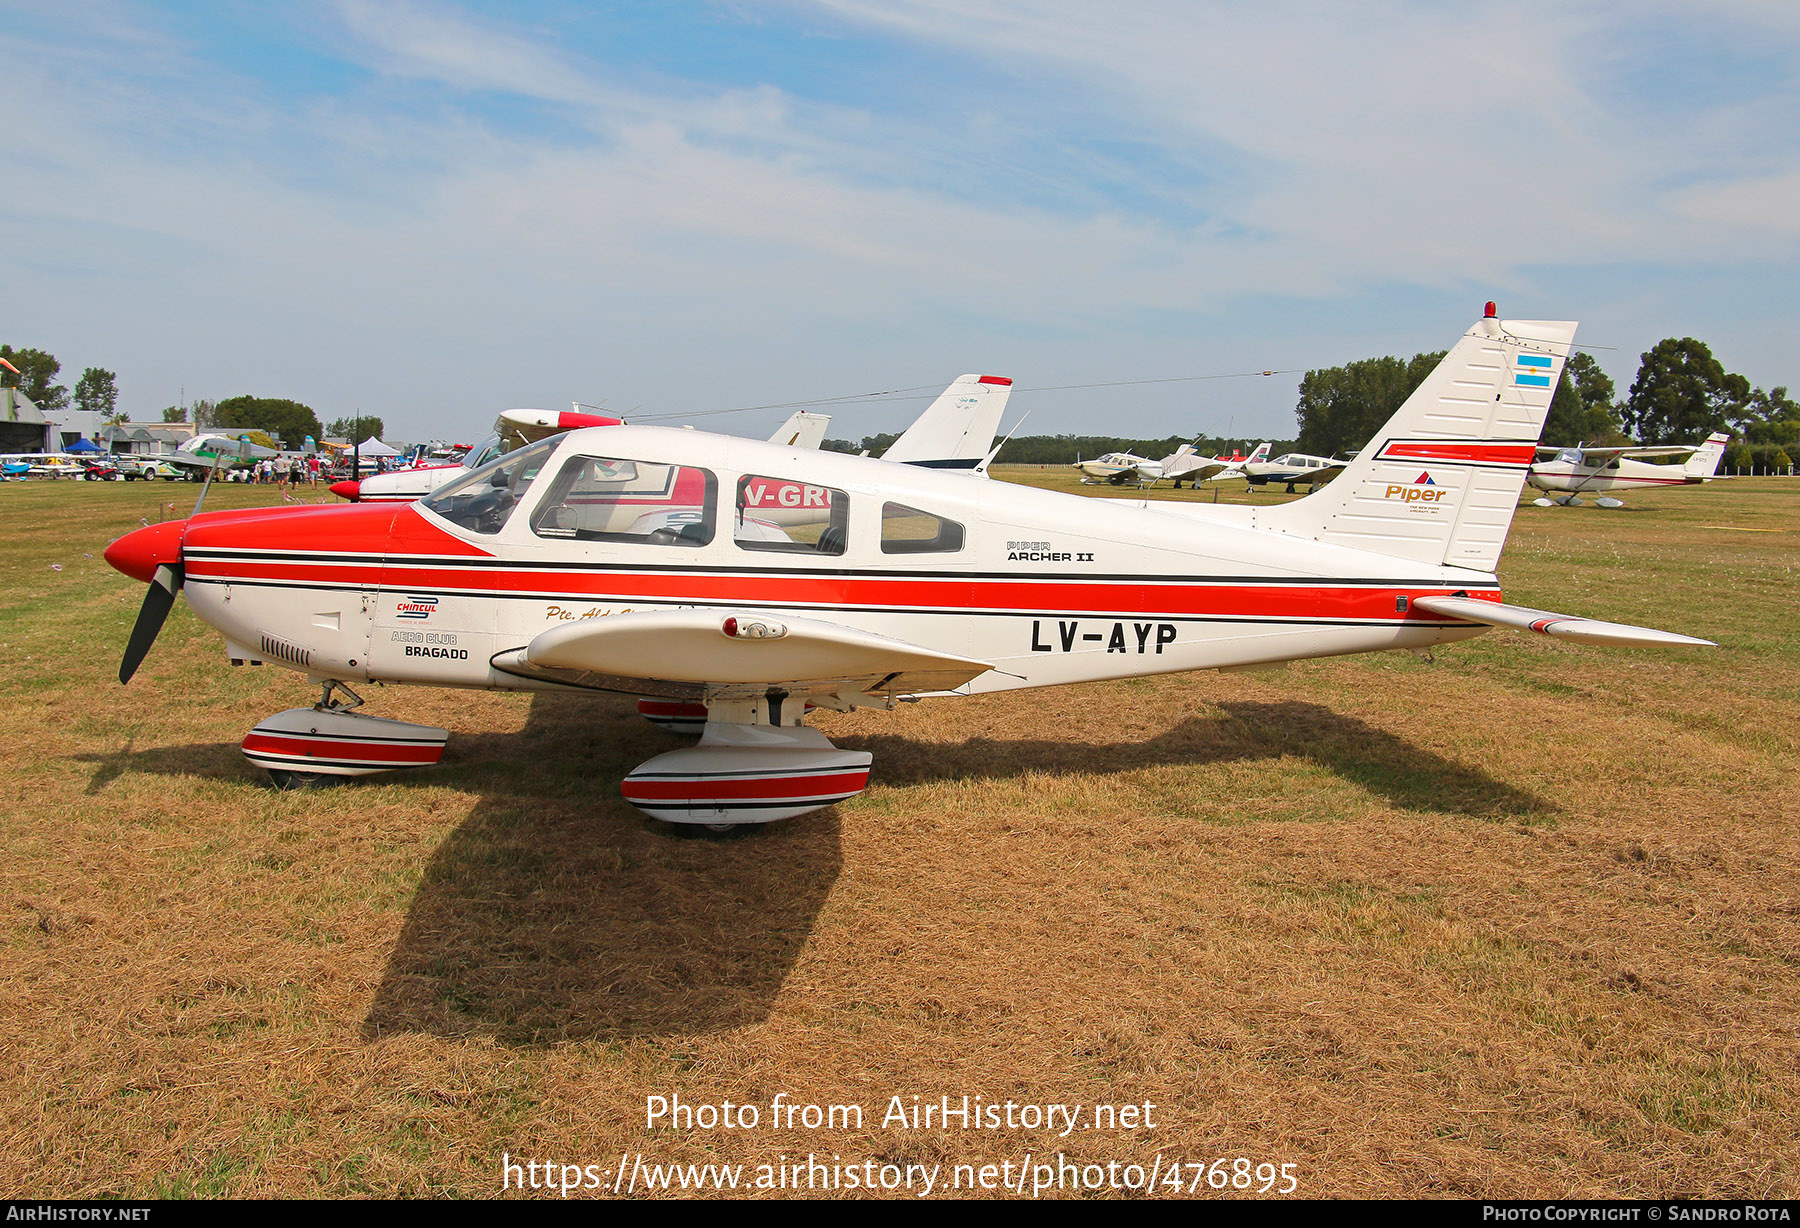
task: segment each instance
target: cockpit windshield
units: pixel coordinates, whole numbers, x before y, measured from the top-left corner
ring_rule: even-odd
[[[482,467],[507,451],[499,434],[491,434],[469,450],[461,463],[467,468],[473,470]]]
[[[504,527],[561,441],[560,435],[511,452],[489,463],[422,500],[421,504],[460,527],[482,534],[496,534]]]

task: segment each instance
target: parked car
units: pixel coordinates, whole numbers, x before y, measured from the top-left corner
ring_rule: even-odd
[[[147,481],[153,481],[159,478],[166,481],[180,481],[185,475],[179,468],[166,462],[150,458],[136,458],[121,461],[120,466],[124,478],[129,481],[141,478]]]

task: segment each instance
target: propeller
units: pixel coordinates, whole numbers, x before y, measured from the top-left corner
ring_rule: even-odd
[[[121,684],[129,682],[152,646],[184,582],[184,568],[178,564],[158,564],[132,630],[120,666],[119,677]]]
[[[128,682],[145,658],[186,579],[182,558],[182,542],[186,527],[186,521],[168,521],[137,529],[113,542],[106,548],[104,558],[114,569],[150,587],[129,638],[119,673],[121,683]]]

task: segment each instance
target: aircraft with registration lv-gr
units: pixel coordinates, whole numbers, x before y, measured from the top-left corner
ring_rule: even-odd
[[[697,744],[653,757],[623,778],[623,796],[657,819],[720,828],[792,817],[854,796],[867,786],[871,755],[837,748],[804,721],[809,710],[892,706],[899,701],[1206,669],[1260,668],[1305,658],[1444,645],[1503,626],[1589,644],[1707,645],[1703,639],[1504,604],[1495,570],[1575,327],[1572,322],[1499,320],[1492,306],[1333,483],[1274,508],[1091,499],[909,465],[680,429],[619,425],[574,429],[522,446],[415,502],[215,512],[136,530],[107,548],[111,565],[150,586],[120,670],[124,682],[143,659],[178,593],[224,637],[231,662],[286,666],[323,688],[319,704],[273,715],[244,738],[244,753],[285,785],[438,763],[449,732],[363,714],[351,683],[374,682],[502,690],[601,691],[641,696],[646,714],[682,714],[703,730]]]

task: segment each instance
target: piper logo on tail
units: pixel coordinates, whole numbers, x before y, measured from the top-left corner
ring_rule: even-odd
[[[1391,484],[1387,486],[1383,498],[1388,499],[1398,499],[1404,503],[1425,502],[1435,503],[1441,500],[1446,492],[1435,483],[1428,471],[1420,473],[1412,484]]]

